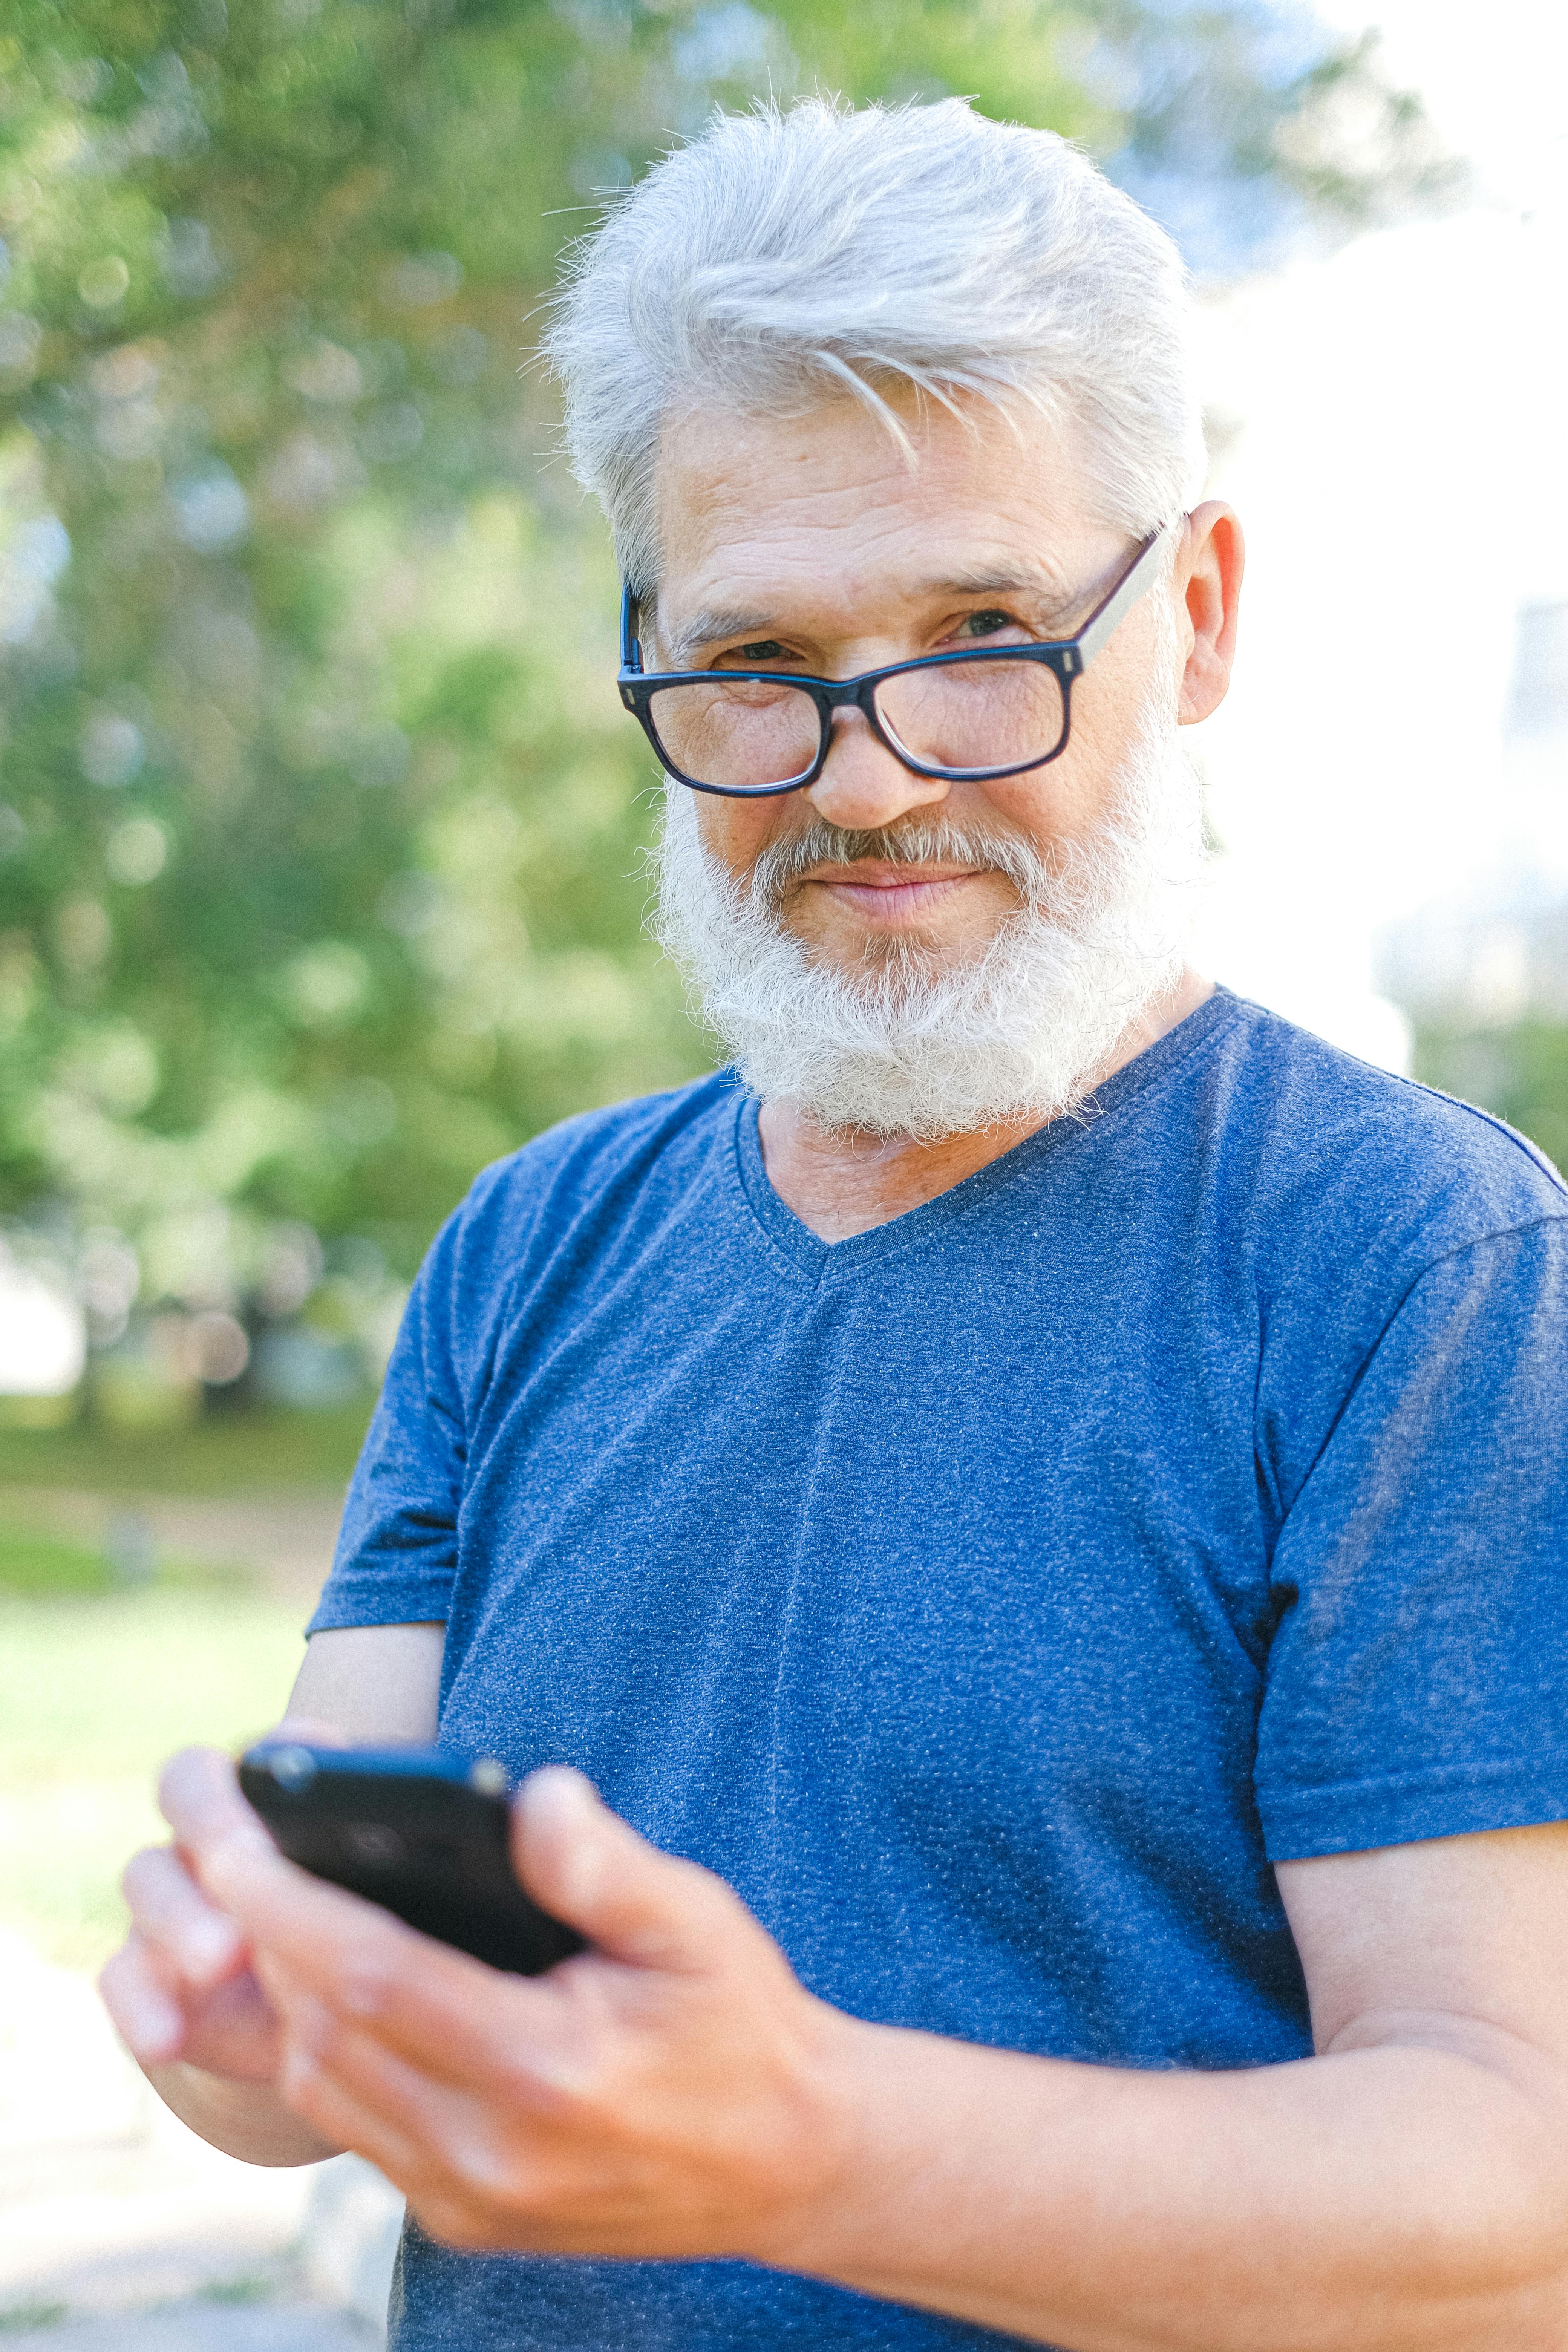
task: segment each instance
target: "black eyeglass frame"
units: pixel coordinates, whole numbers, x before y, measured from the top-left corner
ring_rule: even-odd
[[[819,777],[832,746],[834,710],[858,708],[877,739],[911,772],[930,779],[958,782],[999,781],[1047,765],[1066,751],[1071,730],[1071,686],[1154,581],[1153,557],[1173,526],[1161,525],[1142,541],[1125,570],[1074,636],[1066,639],[996,647],[985,646],[900,662],[839,682],[776,669],[711,669],[645,674],[635,626],[639,606],[629,586],[622,586],[620,693],[623,706],[637,718],[667,773],[691,789],[726,798],[772,797],[804,789]],[[1062,734],[1051,751],[1008,766],[957,769],[922,762],[898,742],[880,719],[875,705],[875,689],[889,677],[926,668],[1022,660],[1037,662],[1054,670],[1060,685],[1063,710]],[[651,710],[652,697],[662,688],[710,682],[715,677],[742,680],[779,681],[808,692],[818,709],[820,737],[816,760],[805,770],[787,782],[727,788],[688,776],[670,761],[658,735]]]

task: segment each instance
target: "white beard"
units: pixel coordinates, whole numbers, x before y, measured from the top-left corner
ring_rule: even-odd
[[[702,848],[693,793],[667,780],[664,830],[654,860],[659,895],[653,924],[658,940],[683,971],[700,1015],[729,1053],[746,1086],[764,1101],[787,1098],[821,1127],[929,1141],[1006,1122],[1051,1119],[1081,1106],[1131,1023],[1173,988],[1181,971],[1204,858],[1199,788],[1167,714],[1150,700],[1110,816],[1091,839],[1047,860],[1026,836],[999,825],[909,819],[880,834],[846,834],[817,821],[763,852],[747,880],[738,884]],[[868,945],[863,963],[848,971],[817,963],[776,914],[784,886],[811,866],[871,856],[896,860],[939,859],[996,868],[1011,879],[1025,902],[983,950],[956,963],[940,960],[929,944],[897,938]]]

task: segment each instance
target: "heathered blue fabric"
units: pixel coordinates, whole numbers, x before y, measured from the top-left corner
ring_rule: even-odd
[[[783,1207],[762,1169],[754,1106],[727,1076],[568,1122],[484,1175],[437,1242],[412,1298],[315,1627],[446,1618],[442,1738],[528,1768],[569,1759],[647,1837],[712,1867],[736,1886],[816,1992],[858,2015],[1019,2050],[1143,2066],[1226,2068],[1295,2058],[1310,2049],[1304,1990],[1270,1862],[1568,1816],[1568,1195],[1531,1148],[1483,1115],[1363,1066],[1224,992],[1103,1087],[1089,1116],[1053,1125],[942,1197],[878,1230],[825,1246]],[[736,2347],[955,2347],[1003,2343],[994,2333],[742,2263],[654,2264],[458,2256],[409,2231],[393,2298],[395,2352],[726,2352]]]

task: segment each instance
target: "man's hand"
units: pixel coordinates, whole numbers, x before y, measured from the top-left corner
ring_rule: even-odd
[[[173,1847],[145,1850],[132,1860],[122,1881],[132,1916],[131,1934],[100,1978],[110,2015],[162,2097],[190,2127],[224,2150],[255,2163],[289,2165],[310,2162],[335,2152],[279,2102],[272,2088],[283,2048],[276,2018],[251,1969],[243,1928],[201,1888],[191,1858],[234,1838],[241,1850],[267,1854],[273,1849],[224,1760],[193,1749],[172,1760],[160,1783],[160,1803],[175,1836]],[[435,1738],[445,1630],[438,1622],[333,1629],[311,1636],[279,1734],[327,1745],[353,1741],[426,1744]]]
[[[122,1875],[122,1889],[132,1917],[129,1936],[100,1973],[100,1989],[111,2019],[139,2063],[152,2067],[181,2060],[226,2079],[251,2083],[271,2082],[282,2052],[276,2017],[257,1983],[237,1924],[207,1901],[176,1847],[145,1848],[133,1856]]]
[[[198,1851],[210,1856],[229,1843],[241,1860],[274,1851],[269,1833],[240,1794],[232,1768],[214,1772],[211,1751],[194,1748],[175,1754],[159,1779],[159,1807],[175,1834],[174,1844],[138,1851],[122,1873],[121,1887],[131,1916],[131,1932],[100,1974],[100,1990],[112,2020],[139,2063],[150,2067],[180,2061],[227,2080],[253,2084],[273,2082],[283,2047],[276,2017],[256,1979],[241,1926],[203,1890],[190,1857]],[[342,1746],[342,1735],[330,1724],[291,1715],[270,1736]]]
[[[131,1858],[121,1880],[132,1923],[125,1942],[106,1965],[98,1981],[107,2010],[128,2046],[175,2112],[206,2135],[257,2162],[297,2164],[336,2152],[287,2116],[279,2131],[268,2094],[276,2080],[284,2048],[278,2018],[256,1978],[242,1927],[204,1891],[191,1857],[229,1847],[237,1857],[275,1853],[268,1833],[239,1793],[231,1766],[214,1771],[212,1751],[188,1749],[174,1758],[160,1779],[160,1806],[176,1836],[174,1845],[144,1849]],[[341,1738],[332,1727],[295,1717],[278,1727],[281,1735],[331,1743]]]
[[[463,2249],[653,2257],[743,2256],[1080,2352],[1557,2352],[1568,2344],[1568,2054],[1559,1989],[1568,1935],[1568,1826],[1548,1825],[1281,1866],[1321,2033],[1318,2058],[1215,2074],[1119,2069],[994,2050],[847,2019],[810,1997],[737,1897],[709,1874],[646,1845],[570,1771],[534,1775],[515,1808],[515,1860],[528,1890],[594,1946],[531,1982],[498,1974],[289,1864],[246,1815],[226,1759],[193,1750],[164,1784],[185,1858],[205,1902],[236,1925],[278,2033],[278,2116],[315,2147],[351,2146],[382,2166],[432,2234]]]
[[[539,1903],[579,1929],[594,1947],[533,1981],[500,1974],[407,1928],[385,1912],[301,1873],[235,1818],[232,1768],[216,1753],[192,1750],[176,1767],[187,1851],[205,1901],[238,1924],[281,2042],[277,2084],[289,2107],[327,2142],[356,2148],[403,2187],[424,2226],[455,2246],[645,2256],[752,2254],[763,2259],[792,2237],[792,2217],[824,2192],[836,2158],[834,2053],[841,2037],[867,2032],[807,1995],[770,1938],[727,1886],[699,1866],[662,1855],[606,1810],[581,1775],[557,1768],[532,1776],[515,1803],[514,1856],[520,1878]]]

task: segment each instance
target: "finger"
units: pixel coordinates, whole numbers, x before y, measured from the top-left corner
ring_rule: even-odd
[[[263,1822],[241,1795],[233,1761],[216,1748],[191,1747],[177,1753],[163,1769],[158,1787],[159,1806],[202,1885],[209,1886],[208,1865],[224,1848],[234,1847],[237,1859],[276,1856],[276,1847]]]
[[[317,1937],[349,1929],[356,1920],[381,1921],[395,1930],[400,1925],[378,1906],[316,1876],[283,1855],[258,1817],[250,1816],[258,1836],[244,1824],[209,1836],[208,1842],[191,1850],[192,1863],[203,1893],[237,1923],[250,1945],[269,1941],[305,1954]]]
[[[599,1950],[633,1965],[678,1972],[704,1972],[712,1967],[716,1941],[729,1942],[750,1916],[723,1881],[698,1865],[662,1853],[606,1807],[584,1776],[566,1767],[550,1767],[531,1774],[517,1795],[513,1811],[513,1858],[520,1880],[542,1907],[577,1929]]]
[[[164,1769],[159,1783],[159,1804],[183,1851],[190,1855],[205,1878],[209,1860],[219,1847],[234,1843],[238,1856],[254,1855],[275,1845],[270,1832],[242,1792],[233,1759],[214,1748],[194,1747],[178,1752]],[[340,1748],[347,1744],[337,1727],[309,1717],[286,1717],[268,1738],[287,1739]]]
[[[134,2056],[144,2064],[165,2063],[179,2055],[187,2025],[183,2011],[165,1988],[140,1937],[134,1932],[105,1965],[98,1979],[99,1990],[111,2021]]]
[[[445,2104],[438,2085],[373,2038],[344,2026],[320,2004],[305,2000],[290,2005],[277,2084],[284,2103],[324,2137],[367,2158],[407,2192],[437,2166],[437,2110]]]
[[[121,1885],[136,1930],[163,1954],[179,1976],[195,1988],[206,1988],[216,1984],[244,1963],[244,1942],[237,1923],[206,1900],[186,1865],[171,1847],[144,1849],[133,1856],[122,1874]]]
[[[588,2179],[589,2223],[566,2231],[528,2196],[529,2152],[519,2137],[518,2117],[510,2116],[504,2137],[497,2139],[492,2098],[431,2080],[427,2074],[403,2062],[373,2037],[343,2029],[338,2021],[300,2012],[278,2080],[287,2104],[326,2139],[364,2156],[403,2191],[422,2224],[447,2243],[470,2250],[591,2251],[603,2232],[601,2173],[595,2165]]]
[[[214,1891],[241,1927],[256,1983],[264,2000],[279,2015],[295,2012],[302,2000],[314,2000],[342,2020],[361,2021],[437,2076],[453,2075],[477,2084],[493,2080],[496,2058],[492,2030],[494,1993],[514,1982],[414,1930],[379,1906],[307,1874],[270,1849],[259,1861],[228,1843],[215,1849],[207,1874]]]
[[[426,2071],[404,2062],[377,2040],[305,2001],[297,2012],[279,2081],[289,2106],[326,2139],[367,2157],[403,2190],[421,2224],[444,2242],[468,2251],[614,2252],[628,2175],[615,2147],[564,2143],[514,2098],[498,2107],[493,2074],[475,2087],[434,2081]],[[629,2176],[634,2202],[641,2202],[636,2158]]]
[[[303,2004],[316,2003],[345,2031],[362,2030],[436,2080],[480,2088],[495,2084],[499,2046],[513,2057],[525,2049],[539,2063],[542,2097],[562,2042],[571,2039],[558,1989],[547,1978],[532,1983],[500,1972],[412,1928],[361,1898],[304,1879],[298,1899],[271,1888],[249,1898],[246,1916],[258,1977],[276,2010],[292,2017]]]

